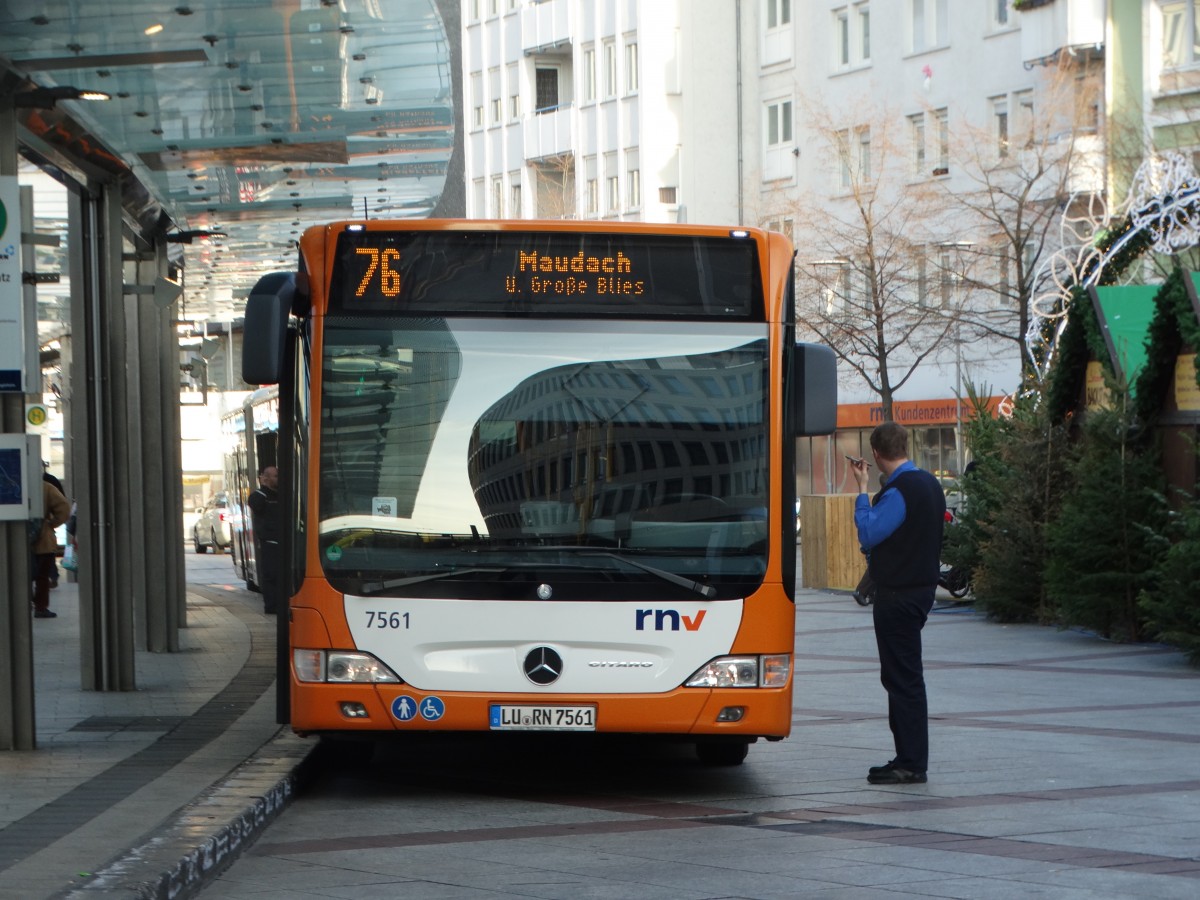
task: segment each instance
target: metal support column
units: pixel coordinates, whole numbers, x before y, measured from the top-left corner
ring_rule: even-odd
[[[0,628],[0,750],[30,750],[37,746],[33,696],[33,657],[30,604],[30,546],[25,521],[0,522]],[[14,108],[8,103],[0,103],[0,175],[14,176],[19,172]],[[0,395],[0,432],[8,434],[25,433],[25,395],[18,393]]]
[[[126,352],[124,320],[122,254],[123,243],[119,185],[91,184],[71,194],[69,219],[73,333],[71,379],[73,451],[71,461],[78,504],[78,537],[82,564],[79,575],[81,684],[84,690],[132,690],[136,689],[130,560],[127,544],[142,534],[145,522],[131,532],[128,502],[128,473],[124,454],[129,424],[124,414]]]

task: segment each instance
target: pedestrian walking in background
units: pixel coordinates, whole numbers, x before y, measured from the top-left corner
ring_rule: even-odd
[[[929,753],[927,696],[923,673],[921,632],[934,603],[938,580],[946,499],[937,479],[908,460],[908,432],[897,422],[885,422],[874,429],[869,442],[876,465],[886,481],[872,500],[867,493],[869,464],[863,459],[852,463],[852,470],[859,489],[855,507],[855,519],[860,545],[868,553],[868,572],[875,585],[873,620],[881,667],[881,681],[888,695],[888,716],[895,747],[895,757],[886,764],[870,768],[867,780],[873,784],[926,783]]]

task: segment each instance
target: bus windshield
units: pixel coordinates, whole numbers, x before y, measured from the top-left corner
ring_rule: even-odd
[[[336,588],[349,594],[484,599],[555,599],[742,598],[759,586],[766,569],[768,486],[767,431],[768,329],[764,323],[578,319],[529,322],[522,319],[330,316],[324,320],[320,425],[319,545],[324,572]]]

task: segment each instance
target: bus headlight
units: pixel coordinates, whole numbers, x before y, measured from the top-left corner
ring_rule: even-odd
[[[371,654],[359,652],[294,649],[293,654],[293,664],[297,679],[302,682],[313,683],[400,683],[398,676]]]
[[[715,658],[698,670],[685,682],[685,687],[724,688],[782,687],[786,685],[790,670],[790,655],[786,654],[777,655],[724,657]]]

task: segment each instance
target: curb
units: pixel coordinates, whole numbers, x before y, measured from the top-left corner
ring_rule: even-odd
[[[65,900],[94,900],[98,895],[136,900],[181,900],[193,896],[227,869],[289,805],[301,783],[317,741],[303,739],[286,730],[279,733],[227,776],[184,807],[144,843],[129,850],[92,875],[88,882],[58,895]]]

